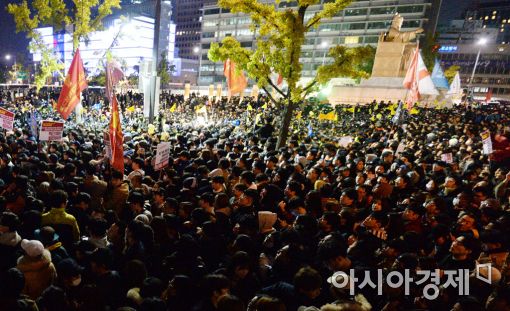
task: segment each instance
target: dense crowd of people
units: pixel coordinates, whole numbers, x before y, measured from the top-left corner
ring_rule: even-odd
[[[58,119],[51,105],[58,94],[5,90],[0,95],[1,106],[16,113],[15,130],[0,132],[0,310],[205,310],[231,311],[360,310],[417,310],[510,311],[510,273],[507,264],[510,230],[510,124],[507,106],[419,108],[412,113],[397,112],[393,103],[373,103],[353,108],[335,107],[336,120],[319,120],[318,104],[303,104],[296,113],[287,144],[277,149],[277,137],[284,107],[270,103],[265,97],[213,101],[193,94],[190,99],[168,93],[162,94],[159,117],[150,125],[143,116],[140,95],[120,94],[124,136],[124,173],[112,169],[106,156],[105,140],[110,111],[98,94],[86,93],[82,123],[67,121],[62,142],[39,142],[33,120]],[[154,170],[155,149],[160,142],[171,142],[169,165],[158,171]],[[490,131],[491,148],[482,139],[481,132]],[[401,282],[392,282],[388,276],[405,275]]]

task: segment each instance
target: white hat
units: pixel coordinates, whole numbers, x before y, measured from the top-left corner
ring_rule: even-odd
[[[43,245],[40,241],[36,240],[29,240],[23,239],[21,242],[21,246],[28,256],[32,257],[36,257],[42,255],[44,250],[44,246]]]
[[[449,141],[449,146],[451,147],[455,147],[457,146],[459,142],[457,138],[451,138]]]

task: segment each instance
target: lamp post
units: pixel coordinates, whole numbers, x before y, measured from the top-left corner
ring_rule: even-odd
[[[193,54],[197,55],[198,59],[198,68],[195,76],[196,80],[195,83],[198,88],[198,83],[200,72],[201,63],[202,57],[201,53],[200,49],[201,50],[200,46],[195,46],[193,49]]]
[[[153,42],[153,47],[152,64],[150,82],[149,120],[151,124],[154,122],[155,109],[157,98],[155,97],[159,96],[156,91],[157,85],[157,73],[159,53],[159,35],[160,31],[161,11],[161,0],[156,0],[155,15],[154,33]]]
[[[321,44],[321,48],[326,49],[329,45],[329,43],[325,41],[324,40]],[[325,58],[328,51],[326,50],[323,55],[322,64],[323,66],[325,63]]]
[[[478,47],[478,51],[473,69],[470,79],[469,86],[469,88],[471,92],[471,96],[475,95],[474,94],[474,90],[473,85],[472,87],[474,77],[478,64],[481,52],[482,47],[487,43],[487,39],[485,38],[480,38],[477,43]]]
[[[14,71],[16,76],[15,77],[15,81],[13,82],[17,82],[17,78],[18,72],[16,61],[16,57],[15,55],[13,56],[10,54],[6,54],[5,57],[4,57],[7,62],[10,62],[11,59],[14,59]]]

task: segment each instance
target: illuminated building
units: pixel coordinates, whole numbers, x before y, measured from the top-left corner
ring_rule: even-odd
[[[304,78],[315,76],[318,67],[329,60],[325,55],[331,46],[340,45],[354,46],[367,44],[376,45],[380,34],[388,29],[395,13],[400,13],[404,18],[403,30],[411,30],[421,27],[434,33],[437,22],[438,12],[441,2],[437,0],[419,0],[415,1],[401,0],[361,0],[352,2],[350,6],[340,12],[333,18],[323,21],[319,27],[307,33],[300,60],[303,64],[303,70],[302,74]],[[226,9],[222,9],[215,5],[205,5],[203,10],[199,78],[199,85],[206,85],[223,82],[225,79],[223,75],[223,64],[212,62],[208,60],[207,54],[212,42],[220,42],[225,36],[233,36],[239,41],[243,47],[252,48],[256,45],[254,33],[250,29],[251,20],[248,15],[238,13],[234,14]],[[310,18],[327,3],[333,0],[322,0],[321,4],[312,6],[307,10],[305,17],[306,21]],[[296,1],[282,1],[278,3],[280,10],[297,5]],[[266,1],[271,4],[275,1]]]

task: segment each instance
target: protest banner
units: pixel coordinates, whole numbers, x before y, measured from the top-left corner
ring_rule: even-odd
[[[3,108],[0,108],[0,127],[1,127],[8,131],[12,131],[13,129],[14,118],[15,114]]]
[[[62,139],[64,126],[64,122],[53,121],[49,120],[43,120],[42,122],[41,120],[41,125],[39,135],[39,140],[42,141],[61,141]]]
[[[156,156],[154,165],[154,169],[157,171],[162,169],[167,166],[168,166],[169,162],[170,147],[170,143],[168,142],[163,142],[157,145]]]
[[[481,135],[483,146],[483,154],[487,154],[485,155],[491,154],[493,150],[492,145],[492,143],[489,131],[485,131],[481,133]]]

